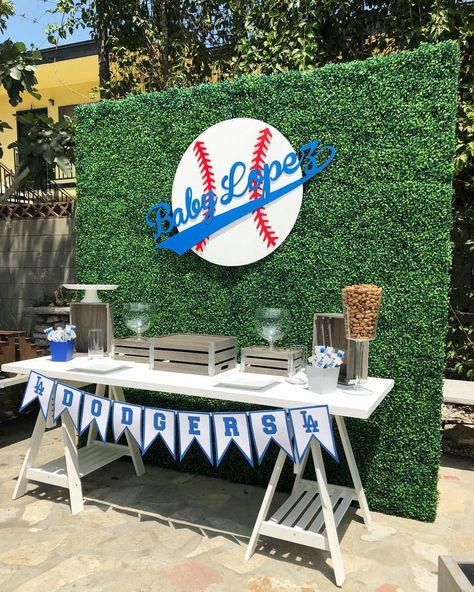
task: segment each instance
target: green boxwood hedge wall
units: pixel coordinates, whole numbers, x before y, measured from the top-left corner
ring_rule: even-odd
[[[130,301],[149,301],[158,304],[152,334],[186,331],[237,335],[240,346],[261,343],[253,322],[254,310],[260,305],[287,306],[294,319],[286,343],[311,343],[312,319],[315,312],[341,312],[341,286],[365,281],[383,286],[384,294],[377,338],[371,345],[370,374],[394,379],[396,387],[369,421],[349,421],[350,434],[372,509],[432,521],[436,513],[440,438],[439,427],[447,318],[450,247],[452,171],[459,49],[452,41],[436,45],[423,45],[415,51],[339,65],[331,65],[306,73],[291,72],[269,77],[243,77],[233,82],[180,88],[77,108],[77,169],[78,173],[77,254],[79,281],[117,283],[121,287],[109,297],[116,307],[116,335],[127,335],[121,316],[121,304]],[[270,256],[254,264],[238,268],[226,268],[207,263],[191,252],[181,257],[171,252],[156,252],[144,217],[150,205],[170,196],[174,174],[183,153],[195,137],[211,125],[231,117],[255,117],[277,127],[296,148],[314,138],[337,147],[336,161],[305,187],[303,204],[297,223],[286,241]],[[230,452],[218,469],[212,468],[199,450],[192,450],[179,467],[263,485],[267,480],[275,450],[271,450],[260,468],[251,469],[236,450]],[[131,392],[129,398],[147,404],[179,408],[234,409],[244,406],[152,393]],[[148,461],[178,467],[158,443],[147,454]],[[328,460],[329,478],[345,481],[348,467],[336,465]],[[288,484],[292,476],[288,469],[284,482]]]

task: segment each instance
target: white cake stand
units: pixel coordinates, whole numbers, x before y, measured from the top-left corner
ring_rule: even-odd
[[[81,303],[97,304],[101,303],[97,293],[99,290],[110,291],[117,289],[119,285],[95,284],[63,284],[64,288],[71,290],[84,290],[85,293]]]

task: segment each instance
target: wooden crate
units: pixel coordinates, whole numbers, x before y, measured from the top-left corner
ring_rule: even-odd
[[[133,337],[128,338],[114,339],[112,345],[112,355],[114,359],[121,361],[130,361],[150,364],[150,351],[151,339],[147,338],[138,339]]]
[[[108,303],[93,303],[71,302],[70,307],[70,315],[71,323],[76,326],[76,339],[75,350],[79,353],[84,353],[88,352],[89,329],[102,329],[104,336],[104,352],[110,352],[113,338],[113,314],[112,305]]]
[[[236,338],[229,336],[220,336],[193,334],[183,334],[179,333],[154,338],[151,366],[153,369],[213,376],[236,366]]]
[[[262,346],[260,347],[250,347],[242,348],[241,353],[241,371],[253,373],[288,376],[291,364],[293,364],[296,372],[300,371],[302,364],[301,349],[297,348],[271,348]]]

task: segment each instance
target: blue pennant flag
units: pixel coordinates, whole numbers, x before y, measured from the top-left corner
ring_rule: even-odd
[[[37,398],[45,420],[47,419],[48,411],[52,394],[55,387],[56,381],[46,377],[36,372],[31,371],[29,377],[25,390],[22,402],[20,408],[21,411]]]
[[[69,414],[76,430],[79,431],[79,418],[80,406],[82,399],[82,391],[58,382],[56,388],[54,403],[54,420],[56,421],[63,413],[65,410]]]
[[[213,458],[211,438],[211,418],[209,413],[191,412],[178,412],[179,439],[180,445],[180,460],[182,460],[192,443],[196,441],[204,452],[213,465]]]
[[[292,424],[296,450],[300,463],[311,443],[311,439],[315,438],[328,453],[338,462],[339,461],[336,449],[329,410],[327,405],[293,409],[289,410],[290,417]]]
[[[231,443],[234,442],[251,465],[253,466],[253,461],[250,435],[247,417],[247,413],[213,413],[216,449],[216,464],[219,465]]]
[[[144,410],[144,423],[143,432],[142,453],[144,454],[159,435],[174,459],[176,459],[176,412],[172,410],[168,410],[146,407]]]
[[[83,405],[81,423],[81,434],[88,428],[93,421],[95,421],[100,435],[103,441],[106,442],[107,430],[111,405],[111,400],[107,398],[101,397],[84,392],[83,395]]]
[[[115,441],[117,442],[122,434],[127,429],[130,434],[141,448],[142,440],[142,406],[114,400],[112,408],[112,423]]]
[[[251,412],[249,415],[251,426],[259,463],[261,463],[271,441],[273,441],[286,452],[293,462],[294,456],[292,446],[286,411],[282,410],[270,410],[266,411]]]

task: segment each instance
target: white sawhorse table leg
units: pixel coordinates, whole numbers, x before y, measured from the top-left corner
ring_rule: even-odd
[[[65,460],[67,479],[67,486],[69,490],[70,502],[71,511],[73,515],[82,511],[84,506],[83,501],[82,489],[77,444],[77,436],[74,425],[68,413],[61,414],[61,424],[63,436],[65,455]]]
[[[52,410],[53,404],[51,400],[47,422],[40,411],[38,415],[35,426],[13,495],[13,500],[24,495],[29,481],[41,482],[69,489],[71,510],[74,515],[83,510],[83,502],[81,478],[87,474],[125,455],[131,456],[137,476],[143,475],[145,471],[139,448],[132,437],[126,432],[127,446],[109,443],[96,442],[97,430],[95,422],[91,426],[88,433],[87,446],[78,451],[77,444],[77,435],[72,420],[66,412],[62,414],[60,418],[64,444],[64,456],[39,467],[34,466],[46,427],[55,427],[52,418]],[[118,387],[110,387],[110,396],[116,400],[125,401],[122,389]],[[105,392],[105,385],[97,385],[96,394],[103,396]]]
[[[346,428],[343,416],[336,416],[336,422],[344,451],[348,464],[351,476],[354,486],[355,494],[359,503],[365,524],[369,525],[372,521],[367,501],[357,466]]]
[[[42,440],[46,427],[46,422],[41,411],[38,414],[32,435],[29,441],[27,451],[17,480],[12,499],[16,499],[24,495],[26,491],[28,483],[27,472],[34,465]]]
[[[245,560],[249,560],[254,553],[260,532],[260,528],[263,522],[266,520],[270,507],[286,458],[286,454],[281,448],[280,450],[277,459],[259,511],[244,558]]]
[[[365,523],[369,524],[371,520],[367,502],[343,418],[336,416],[336,421],[354,485],[354,489],[345,487],[328,485],[320,445],[314,438],[301,463],[295,463],[295,481],[291,494],[269,519],[267,518],[277,485],[287,454],[280,450],[245,555],[247,561],[254,552],[259,536],[264,535],[329,551],[333,561],[336,584],[342,586],[345,579],[343,561],[337,533],[337,527],[354,498],[359,502]],[[312,456],[316,475],[316,482],[302,478],[310,452]]]

